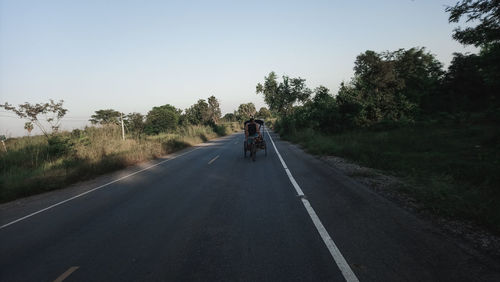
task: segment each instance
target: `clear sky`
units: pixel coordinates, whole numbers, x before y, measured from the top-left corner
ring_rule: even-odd
[[[138,112],[145,114],[154,106],[169,104],[185,109],[200,99],[214,95],[219,99],[223,113],[232,112],[240,103],[254,102],[258,108],[265,105],[261,96],[255,95],[255,87],[270,71],[305,78],[309,87],[325,86],[336,92],[340,83],[351,79],[355,56],[367,50],[381,51],[424,46],[447,66],[454,52],[470,51],[451,39],[451,34],[456,25],[449,24],[445,7],[453,5],[459,0],[384,0],[266,1],[200,1],[94,0],[52,1],[0,0],[0,103],[8,102],[12,104],[46,102],[50,98],[58,100],[63,98],[69,111],[63,122],[63,129],[83,127],[95,110],[111,108],[125,113]],[[0,114],[0,133],[13,136],[24,135],[24,122],[10,117],[1,109]]]

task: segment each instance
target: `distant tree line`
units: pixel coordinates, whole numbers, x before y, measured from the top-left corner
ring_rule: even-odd
[[[500,2],[496,0],[464,0],[446,9],[450,13],[449,22],[457,22],[464,17],[469,21],[479,21],[478,26],[464,29],[456,28],[452,36],[462,44],[478,46],[481,51],[477,54],[467,54],[455,53],[447,71],[443,70],[443,65],[429,52],[424,48],[403,49],[379,53],[369,50],[357,56],[354,66],[354,77],[348,82],[341,83],[338,93],[334,96],[324,85],[312,90],[307,87],[304,79],[283,76],[280,81],[274,71],[264,78],[264,82],[256,84],[256,92],[263,95],[269,109],[279,116],[279,125],[284,133],[300,128],[311,128],[329,133],[355,128],[369,127],[376,124],[393,123],[411,123],[421,119],[440,114],[477,113],[498,113],[500,106]]]
[[[142,134],[153,135],[155,134],[173,132],[182,126],[193,125],[197,125],[216,126],[221,119],[221,112],[219,102],[216,97],[212,95],[207,100],[201,99],[190,107],[184,110],[179,109],[169,104],[154,107],[145,115],[136,112],[125,115],[116,110],[110,109],[97,110],[90,120],[92,124],[108,125],[113,124],[117,125],[121,123],[121,117],[122,115],[125,126],[129,132],[136,136],[141,136]]]
[[[254,103],[246,103],[240,104],[237,110],[232,113],[228,113],[224,115],[223,120],[230,122],[244,122],[252,117],[266,120],[275,116],[270,110],[265,107],[262,107],[257,111]]]
[[[119,125],[123,116],[125,126],[128,132],[139,138],[142,134],[153,135],[161,133],[175,132],[180,127],[191,125],[201,125],[215,127],[222,122],[241,122],[248,119],[253,116],[265,119],[272,116],[270,111],[264,106],[257,112],[254,103],[242,103],[234,113],[229,113],[222,117],[219,101],[215,96],[211,96],[207,99],[201,99],[191,106],[183,111],[169,104],[154,107],[145,115],[136,112],[127,114],[123,114],[118,111],[111,109],[104,109],[95,111],[90,120],[92,124],[109,125]]]

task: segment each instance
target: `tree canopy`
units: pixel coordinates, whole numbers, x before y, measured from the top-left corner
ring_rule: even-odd
[[[165,105],[157,107],[153,107],[153,109],[149,111],[146,117],[145,129],[144,129],[147,134],[157,134],[161,132],[167,132],[175,130],[177,128],[182,110],[178,109],[173,106],[169,104],[165,104]]]
[[[282,115],[287,115],[291,113],[295,103],[303,103],[307,101],[311,95],[312,91],[305,86],[305,79],[299,78],[290,78],[287,76],[282,76],[282,82],[278,83],[276,74],[272,71],[268,76],[264,78],[264,84],[258,83],[256,86],[256,94],[264,94],[264,100],[271,111],[275,111]]]
[[[212,95],[208,99],[208,111],[209,119],[211,123],[216,124],[218,123],[220,118],[221,118],[221,112],[219,102],[216,97]]]
[[[137,137],[140,137],[143,132],[144,132],[145,126],[145,116],[140,113],[135,112],[128,114],[125,118],[125,123],[126,127],[131,133]]]
[[[479,22],[475,27],[456,28],[453,34],[453,38],[465,45],[473,45],[477,47],[492,44],[500,44],[500,0],[463,0],[458,2],[455,6],[446,8],[446,11],[450,13],[449,22],[457,23],[462,17],[466,17],[466,22]]]
[[[191,124],[197,125],[204,124],[208,124],[211,119],[211,115],[209,109],[209,105],[204,99],[200,99],[197,103],[193,105],[189,108],[185,110],[185,114],[187,121]]]
[[[4,105],[0,105],[0,108],[4,108],[5,110],[14,112],[18,117],[27,120],[32,123],[36,125],[42,132],[46,137],[50,137],[51,133],[55,133],[58,132],[62,118],[66,115],[67,109],[63,107],[64,101],[54,102],[51,98],[48,103],[43,103],[31,104],[27,102],[21,104],[16,107],[11,105],[6,102]],[[41,118],[50,125],[51,131],[47,130],[47,129],[43,124]]]
[[[272,114],[270,110],[265,107],[261,107],[257,113],[257,117],[264,119],[266,119],[271,118]]]
[[[120,112],[113,109],[103,109],[101,110],[97,110],[94,115],[92,115],[90,120],[89,121],[93,124],[99,124],[103,125],[110,124],[120,124],[120,118],[121,114]]]
[[[237,111],[237,116],[240,121],[244,121],[249,119],[250,117],[255,116],[256,112],[256,109],[254,104],[252,103],[247,103],[245,104],[240,104]]]

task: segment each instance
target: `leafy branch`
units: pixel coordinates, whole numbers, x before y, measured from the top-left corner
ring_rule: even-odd
[[[31,104],[27,102],[23,104],[18,105],[18,107],[13,106],[7,103],[0,105],[0,108],[4,108],[5,110],[14,112],[20,119],[25,119],[34,124],[38,127],[47,138],[52,134],[58,132],[60,125],[61,120],[65,115],[67,113],[67,109],[63,108],[63,99],[56,103],[51,98],[49,103],[43,103]],[[45,120],[50,126],[51,132],[42,124],[41,119]]]

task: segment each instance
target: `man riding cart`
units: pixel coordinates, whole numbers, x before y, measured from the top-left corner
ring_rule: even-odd
[[[265,125],[264,126],[264,121],[255,119],[252,117],[244,123],[245,132],[244,151],[244,157],[246,157],[246,152],[250,150],[250,155],[255,162],[256,153],[257,149],[265,149],[265,154],[267,157],[267,149],[263,134]]]

